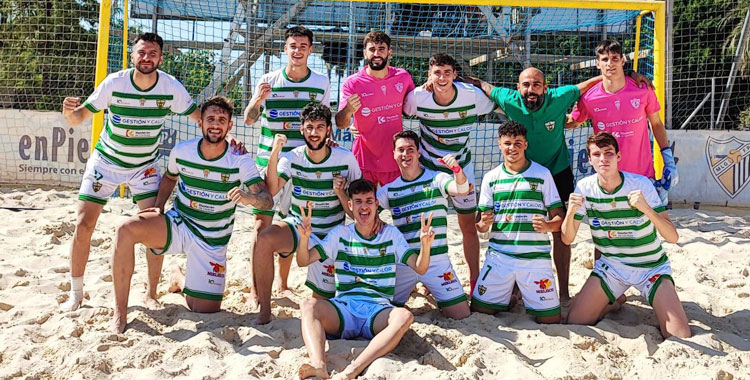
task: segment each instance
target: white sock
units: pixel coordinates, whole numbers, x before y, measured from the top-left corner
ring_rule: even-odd
[[[70,279],[71,283],[71,288],[69,292],[69,299],[64,303],[60,307],[63,311],[68,312],[77,310],[80,306],[83,299],[83,276],[79,277],[72,277],[72,275]]]

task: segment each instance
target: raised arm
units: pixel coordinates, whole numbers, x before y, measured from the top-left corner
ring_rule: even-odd
[[[245,125],[252,125],[260,118],[261,112],[260,108],[263,103],[268,97],[272,90],[271,86],[268,82],[259,84],[257,89],[244,111],[244,117]]]
[[[581,223],[581,221],[575,218],[577,210],[583,205],[584,198],[581,194],[575,193],[570,193],[569,199],[567,213],[561,226],[562,238],[563,243],[569,245],[574,241]]]
[[[416,256],[413,255],[408,258],[406,264],[414,270],[417,274],[424,275],[428,270],[430,259],[430,249],[435,237],[435,233],[431,226],[433,215],[431,211],[426,222],[424,213],[421,214],[421,218],[420,241],[421,245],[419,254]]]
[[[65,97],[63,103],[62,113],[67,123],[71,126],[75,126],[79,125],[83,122],[92,117],[94,113],[81,103],[80,97]]]
[[[296,259],[298,267],[304,267],[312,263],[321,259],[320,252],[315,248],[309,249],[308,246],[309,246],[308,242],[312,234],[311,220],[312,210],[312,204],[308,204],[307,208],[301,210],[303,215],[301,222],[297,224],[297,230],[300,237],[298,244],[296,255]]]
[[[454,180],[448,184],[447,189],[448,194],[452,196],[461,195],[465,195],[469,193],[470,189],[465,173],[453,155],[449,154],[441,158],[440,162],[447,167],[453,172]]]
[[[276,134],[274,137],[272,149],[267,165],[265,182],[271,195],[274,196],[283,188],[287,181],[284,179],[279,177],[277,172],[278,168],[279,155],[283,147],[287,140],[287,136],[280,134]]]
[[[676,228],[672,222],[667,211],[657,212],[650,206],[641,190],[633,190],[628,195],[628,201],[631,206],[636,208],[648,217],[664,240],[670,243],[676,243],[679,238]]]

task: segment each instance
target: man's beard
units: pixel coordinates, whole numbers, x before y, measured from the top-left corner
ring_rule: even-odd
[[[141,65],[136,65],[136,68],[140,73],[145,74],[150,74],[156,70],[158,69],[159,65],[154,63],[150,70],[142,68]]]
[[[310,150],[315,151],[322,149],[325,147],[328,137],[327,135],[326,138],[321,139],[321,140],[318,145],[319,146],[315,146],[306,138],[304,139],[306,145]]]
[[[541,108],[544,102],[544,99],[545,95],[543,94],[539,95],[537,94],[533,94],[537,96],[537,100],[532,102],[528,100],[528,96],[532,94],[527,94],[527,95],[523,96],[523,100],[524,104],[529,111],[535,111]]]
[[[223,134],[219,136],[215,137],[209,134],[206,130],[203,134],[204,140],[212,144],[216,144],[219,143],[226,138],[226,133]]]
[[[382,58],[382,63],[379,65],[375,65],[372,61],[372,59],[368,60],[366,60],[366,62],[370,69],[375,71],[379,71],[383,69],[387,66],[388,62],[388,57],[384,57],[386,58]]]

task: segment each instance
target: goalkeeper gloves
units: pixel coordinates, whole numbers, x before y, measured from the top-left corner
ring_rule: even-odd
[[[663,188],[665,190],[669,190],[679,182],[679,175],[677,170],[675,161],[673,153],[671,147],[667,147],[661,150],[664,163],[664,167],[663,174],[661,179],[655,182],[655,186]]]

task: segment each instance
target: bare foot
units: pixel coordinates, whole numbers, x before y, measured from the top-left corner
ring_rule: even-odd
[[[356,368],[353,368],[353,363],[348,366],[341,372],[336,374],[331,378],[334,380],[347,380],[354,379],[357,377],[358,373],[356,372]]]
[[[298,374],[300,379],[306,379],[312,377],[316,377],[324,379],[329,379],[330,377],[325,367],[321,368],[316,368],[309,364],[304,364],[298,369]]]
[[[171,272],[170,280],[168,291],[172,293],[177,293],[181,292],[184,287],[184,275],[181,268],[178,266],[174,266]]]
[[[262,325],[267,324],[272,320],[272,315],[270,311],[266,312],[265,313],[262,309],[254,318],[254,323],[258,325]]]
[[[257,294],[253,290],[248,297],[246,302],[245,304],[245,308],[246,312],[254,312],[258,309],[259,305],[259,302]]]
[[[162,304],[156,299],[150,295],[146,295],[144,299],[144,302],[147,309],[152,310],[159,310],[163,308]]]
[[[120,334],[124,332],[127,323],[126,316],[122,314],[117,311],[115,311],[110,323],[110,329],[114,334]]]
[[[617,303],[621,305],[627,302],[627,298],[624,294],[617,298]]]

